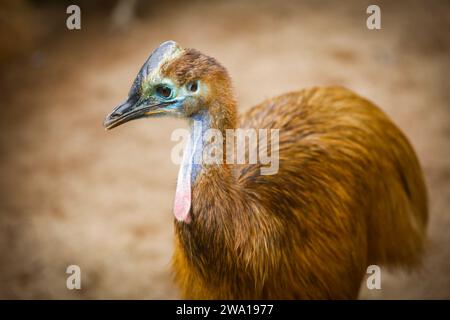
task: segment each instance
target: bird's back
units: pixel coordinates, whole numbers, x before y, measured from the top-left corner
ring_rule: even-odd
[[[371,264],[384,264],[395,266],[412,267],[419,262],[423,251],[427,216],[427,195],[422,173],[416,154],[403,134],[377,106],[340,86],[308,89],[283,95],[270,99],[251,109],[240,118],[240,128],[270,128],[279,129],[279,172],[274,175],[260,175],[260,165],[247,165],[238,168],[237,177],[242,189],[265,196],[256,197],[270,208],[273,214],[292,221],[298,230],[293,232],[304,252],[310,250],[311,257],[307,257],[308,253],[301,255],[307,262],[319,252],[325,252],[324,256],[341,262],[346,254],[350,260],[359,259],[362,263],[354,268],[365,268]]]

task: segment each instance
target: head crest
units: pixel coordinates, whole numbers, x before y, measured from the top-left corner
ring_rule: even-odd
[[[181,53],[182,49],[176,42],[172,41],[167,41],[162,43],[159,47],[155,49],[146,61],[140,70],[139,74],[144,77],[153,73],[158,70],[162,63],[175,56]]]

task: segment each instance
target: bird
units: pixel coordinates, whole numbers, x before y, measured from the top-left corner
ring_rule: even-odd
[[[172,259],[173,278],[183,298],[190,299],[357,299],[369,265],[376,265],[384,268],[412,270],[421,266],[426,247],[428,211],[427,192],[422,170],[416,153],[404,134],[379,107],[350,90],[340,86],[312,87],[269,98],[241,115],[237,113],[237,104],[231,79],[227,71],[217,60],[194,49],[182,47],[174,41],[167,41],[160,44],[150,55],[136,76],[127,98],[106,116],[103,125],[108,130],[135,119],[166,117],[186,118],[190,131],[176,183],[174,206],[174,251]],[[278,144],[270,151],[278,154],[279,166],[275,174],[261,175],[262,163],[229,163],[225,161],[210,163],[194,161],[211,143],[195,137],[192,133],[199,122],[204,130],[214,129],[226,136],[226,131],[240,128],[275,129],[279,132]]]

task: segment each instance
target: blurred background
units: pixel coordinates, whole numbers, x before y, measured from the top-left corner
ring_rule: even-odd
[[[249,1],[19,1],[0,1],[0,299],[76,298],[95,299],[105,298],[170,299],[180,297],[171,279],[170,264],[173,240],[173,216],[171,211],[178,167],[170,161],[171,148],[177,143],[170,141],[171,131],[185,125],[184,121],[167,119],[137,121],[106,133],[102,126],[104,115],[125,98],[137,72],[149,54],[160,42],[171,39],[186,47],[192,47],[216,58],[227,68],[233,79],[240,110],[245,110],[266,98],[289,91],[317,85],[343,85],[370,99],[382,108],[407,135],[418,154],[425,173],[430,199],[429,246],[422,269],[411,274],[392,273],[382,269],[382,290],[362,290],[361,299],[450,298],[450,92],[449,87],[450,1]],[[82,273],[82,290],[67,290],[65,269],[72,264],[80,265]],[[81,7],[81,30],[68,30],[66,9],[72,3]],[[381,7],[381,30],[368,30],[366,9],[372,3]]]

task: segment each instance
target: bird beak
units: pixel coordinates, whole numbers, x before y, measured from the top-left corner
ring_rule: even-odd
[[[113,110],[104,120],[103,126],[108,130],[123,124],[129,121],[150,116],[162,113],[164,113],[164,111],[160,109],[172,103],[168,102],[161,102],[154,99],[150,98],[143,102],[129,97],[127,100],[115,108]]]

